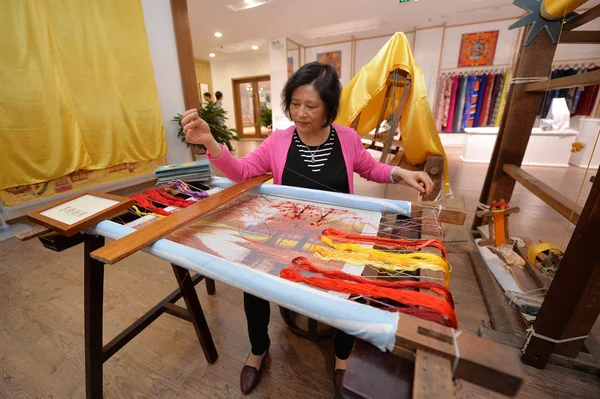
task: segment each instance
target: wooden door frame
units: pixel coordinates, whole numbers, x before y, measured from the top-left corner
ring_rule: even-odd
[[[259,82],[270,81],[270,74],[253,76],[237,78],[232,78],[232,88],[234,104],[234,109],[236,129],[240,138],[263,138],[260,127],[255,126],[255,133],[252,135],[245,135],[243,132],[243,125],[241,109],[241,100],[238,88],[235,86],[251,82],[253,90],[253,105],[254,121],[256,121],[260,115],[260,106],[258,98],[258,91],[259,93],[258,84]]]

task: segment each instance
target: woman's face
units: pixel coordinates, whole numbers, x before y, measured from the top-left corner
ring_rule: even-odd
[[[312,85],[308,84],[298,87],[292,94],[290,109],[290,113],[292,120],[295,124],[298,132],[301,134],[311,134],[322,130],[326,120],[326,111],[325,106],[318,92]]]

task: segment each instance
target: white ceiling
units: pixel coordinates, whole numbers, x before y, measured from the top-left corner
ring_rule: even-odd
[[[255,55],[268,53],[268,40],[278,38],[287,37],[306,45],[350,39],[353,33],[356,38],[413,30],[415,26],[421,28],[446,23],[451,25],[520,16],[524,14],[523,10],[512,4],[513,0],[420,0],[401,4],[398,0],[274,0],[262,6],[235,12],[226,5],[242,2],[244,0],[187,0],[195,58],[209,60],[208,54],[212,52],[216,54],[215,60],[225,60],[235,58],[249,58]],[[584,5],[587,8],[600,2],[600,0],[593,0]],[[254,43],[260,46],[258,51],[253,51],[249,48]],[[223,32],[223,37],[217,39],[214,35],[216,31]]]

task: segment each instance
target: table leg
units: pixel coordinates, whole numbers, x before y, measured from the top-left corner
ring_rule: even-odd
[[[208,363],[212,364],[216,362],[218,355],[207,323],[191,278],[190,274],[188,270],[179,266],[172,264],[173,269],[180,288],[199,340],[205,356]]]
[[[105,241],[104,237],[98,236],[90,236],[85,240],[84,247],[84,314],[85,336],[85,364],[86,398],[91,399],[101,398],[103,394],[103,344],[102,340],[103,328],[103,292],[104,264],[101,262],[90,257],[90,253],[103,246]]]
[[[215,285],[215,281],[213,279],[207,278],[205,276],[205,281],[207,292],[210,295],[214,295],[216,291]]]

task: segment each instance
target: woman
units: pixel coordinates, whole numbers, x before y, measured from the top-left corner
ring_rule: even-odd
[[[240,159],[234,158],[224,147],[215,141],[206,122],[199,118],[196,109],[186,111],[182,120],[187,142],[204,145],[207,149],[207,157],[223,174],[233,181],[237,182],[272,171],[274,183],[299,187],[349,193],[353,193],[353,172],[369,180],[382,183],[393,183],[403,181],[423,194],[429,194],[434,186],[431,180],[425,172],[415,172],[377,162],[363,147],[360,137],[353,129],[332,124],[338,112],[341,90],[339,79],[333,67],[316,62],[312,62],[301,67],[287,82],[282,93],[282,104],[287,115],[296,125],[284,130],[275,130],[255,151]],[[244,305],[252,350],[241,373],[241,389],[244,394],[251,392],[258,383],[262,363],[270,344],[268,333],[269,304],[266,300],[244,293]],[[339,390],[355,338],[338,330],[334,339],[335,355],[334,387]]]

